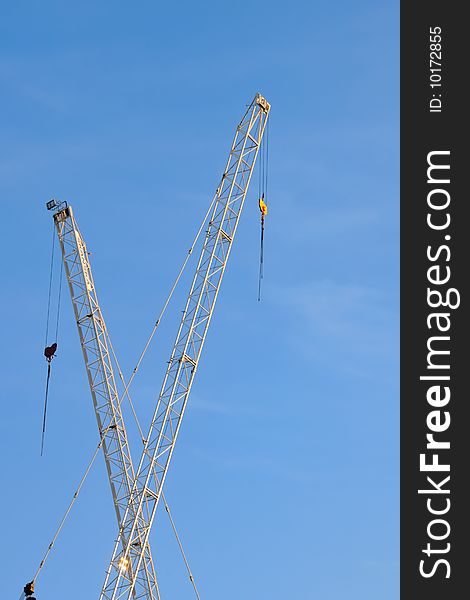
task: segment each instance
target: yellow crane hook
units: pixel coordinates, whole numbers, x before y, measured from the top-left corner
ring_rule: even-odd
[[[268,209],[267,205],[264,200],[264,192],[259,201],[259,207],[261,214],[261,229],[260,252],[260,265],[259,276],[258,297],[258,301],[260,301],[261,293],[261,281],[263,278],[263,273],[264,251],[264,218],[268,213]]]
[[[259,208],[261,213],[262,219],[262,221],[267,214],[268,214],[268,209],[267,205],[264,200],[264,193],[263,195],[259,200]]]

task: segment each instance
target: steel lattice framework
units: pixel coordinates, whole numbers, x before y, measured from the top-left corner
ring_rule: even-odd
[[[127,508],[134,517],[139,513],[136,500],[131,496],[134,474],[132,462],[109,350],[107,330],[98,301],[86,246],[81,236],[71,206],[66,206],[54,214],[54,220],[62,252],[62,256],[70,292],[98,426],[100,436],[103,440],[102,446],[119,528]],[[159,600],[160,596],[149,545],[147,541],[142,548],[142,560],[134,571],[134,565],[127,564],[129,577],[137,581],[141,594],[137,597],[152,600]],[[120,539],[126,548],[125,537],[121,536]]]
[[[130,599],[135,590],[137,599],[141,597],[141,581],[137,576],[145,559],[145,550],[148,546],[149,533],[153,522],[180,427],[226,266],[269,114],[271,105],[257,93],[237,128],[223,176],[214,198],[215,203],[176,339],[139,464],[133,488],[101,593],[100,600]]]

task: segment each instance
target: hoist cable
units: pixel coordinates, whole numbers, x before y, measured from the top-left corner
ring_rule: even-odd
[[[42,434],[41,445],[41,456],[43,455],[44,443],[46,425],[47,405],[48,400],[49,382],[50,378],[51,366],[50,362],[48,362],[47,370],[47,374],[44,405],[43,416]]]
[[[264,193],[265,191],[266,198],[268,198],[268,180],[269,158],[269,133],[270,123],[269,119],[267,123],[266,140],[266,171],[265,184],[265,188]]]
[[[63,275],[63,261],[61,260],[61,264],[59,282],[58,300],[57,307],[56,323],[55,340],[56,344],[58,342],[58,338],[59,320],[60,316],[61,300],[62,283]]]
[[[265,210],[267,210],[265,202],[266,192],[267,170],[267,144],[263,137],[260,150],[260,169],[261,191],[259,199],[259,205],[261,213],[260,249],[258,285],[258,301],[261,301],[261,285],[263,277],[264,249],[264,222]]]
[[[55,247],[55,226],[53,226],[53,231],[51,257],[50,267],[49,284],[48,296],[47,309],[46,326],[45,339],[45,346],[47,346],[50,314],[51,299],[51,295],[53,278],[54,251]]]
[[[258,301],[260,301],[261,295],[261,282],[263,278],[263,273],[264,251],[264,215],[261,218],[261,227],[260,250],[260,261],[259,272]]]
[[[268,178],[269,146],[269,120],[267,124],[266,138],[262,139],[260,148],[259,177],[259,201],[261,213],[260,251],[258,285],[258,302],[261,298],[261,285],[264,274],[264,218],[267,213],[267,207],[265,203],[265,197],[267,200]]]
[[[265,148],[264,137],[261,141],[260,152],[259,151],[260,157],[260,178],[261,182],[260,189],[260,193],[259,197],[261,198],[264,191],[264,183],[265,179],[264,168],[264,146]]]
[[[261,142],[259,152],[259,157],[261,169],[261,195],[264,191],[265,177],[265,163],[264,159],[265,147],[265,141],[264,136]]]
[[[47,348],[49,330],[50,315],[53,277],[55,246],[55,225],[53,231],[51,258],[48,297],[47,310],[46,327],[45,340],[46,352]],[[51,373],[51,357],[47,358],[48,363],[45,393],[43,415],[41,442],[41,450],[40,455],[43,456],[45,436],[48,398],[50,377]],[[61,300],[61,295],[63,272],[63,261],[61,260],[58,295],[55,334],[55,348],[57,346]]]
[[[185,553],[183,547],[180,537],[177,530],[168,504],[162,489],[161,494],[165,509],[170,521],[172,529],[179,547],[181,554],[197,599],[200,600],[200,598],[194,577]],[[141,438],[142,443],[145,447],[145,440],[142,429],[133,404],[129,391],[127,390],[126,396],[132,411],[133,416]],[[125,385],[125,381],[112,343],[108,332],[106,332],[107,340],[121,380],[122,384]],[[154,468],[154,478],[158,481],[158,478]],[[120,406],[122,402],[122,397],[119,401]]]
[[[47,559],[52,549],[57,538],[63,527],[72,507],[77,499],[83,485],[102,445],[108,428],[106,428],[102,434],[100,441],[87,467],[67,509],[64,514],[54,535],[40,564],[32,581],[35,582]]]
[[[258,198],[261,198],[262,190],[262,170],[261,172],[262,166],[262,161],[260,160],[258,164]],[[262,140],[261,143],[262,145]]]

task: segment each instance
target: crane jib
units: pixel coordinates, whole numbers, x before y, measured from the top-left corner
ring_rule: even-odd
[[[143,549],[148,543],[149,536],[186,406],[229,256],[270,110],[270,104],[258,93],[251,103],[237,128],[223,176],[216,192],[214,207],[178,331],[139,464],[131,493],[100,596],[100,600],[131,599],[133,592],[138,598],[142,597],[138,579],[133,574],[138,572],[145,558]]]
[[[114,375],[108,340],[108,334],[94,285],[89,256],[73,213],[72,207],[59,205],[59,210],[53,215],[57,232],[83,354],[99,432],[119,529],[129,502],[131,514],[137,514],[137,506],[131,501],[131,495],[134,473],[121,406]],[[141,597],[147,600],[156,600],[160,598],[150,547],[148,543],[140,547],[144,557],[137,570],[133,570],[133,565],[122,562],[122,567],[126,568],[128,577],[137,582],[142,592]],[[127,539],[123,536],[120,543],[126,544]],[[137,599],[135,592],[132,596]]]

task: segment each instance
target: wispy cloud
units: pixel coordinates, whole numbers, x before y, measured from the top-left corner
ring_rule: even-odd
[[[303,206],[293,201],[289,202],[283,201],[283,205],[279,210],[278,218],[271,225],[274,233],[284,237],[286,229],[295,231],[296,242],[305,240],[311,242],[312,239],[330,239],[335,236],[346,234],[350,235],[352,231],[356,232],[376,226],[380,221],[381,217],[378,209],[368,206],[360,207],[356,206],[352,207],[341,206],[341,210],[336,206],[330,209],[321,207],[316,205],[314,210],[310,207]]]
[[[398,319],[396,307],[384,292],[352,283],[340,283],[330,280],[320,280],[278,291],[278,299],[292,315],[293,326],[290,336],[290,342],[302,352],[318,357],[334,357],[335,364],[342,364],[355,373],[370,377],[374,375],[370,365],[379,360],[385,364],[383,359],[394,360],[398,338]]]
[[[305,470],[298,466],[294,467],[290,462],[282,458],[276,459],[250,455],[245,457],[235,456],[225,456],[215,453],[208,452],[197,448],[192,448],[193,454],[197,456],[198,460],[206,462],[224,470],[245,471],[255,472],[258,474],[263,474],[268,477],[273,477],[278,478],[282,472],[282,478],[300,483],[313,481],[314,476],[310,470]]]
[[[262,412],[253,408],[254,407],[220,403],[209,401],[193,396],[191,399],[191,407],[198,411],[224,416],[237,417],[259,417],[264,416]]]

